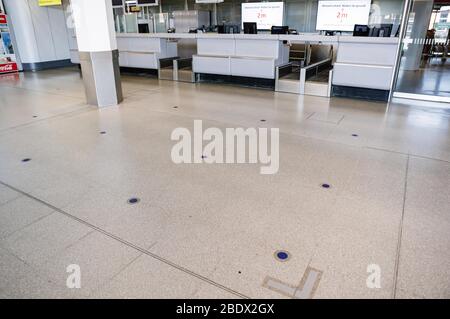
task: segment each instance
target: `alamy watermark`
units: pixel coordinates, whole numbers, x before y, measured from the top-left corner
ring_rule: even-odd
[[[367,273],[369,273],[369,275],[366,280],[366,284],[369,289],[380,289],[381,287],[381,268],[379,265],[375,264],[371,264],[367,266]]]
[[[261,164],[260,173],[267,175],[276,174],[279,169],[279,128],[226,128],[224,131],[218,128],[212,127],[203,130],[203,124],[201,120],[194,120],[194,127],[193,132],[186,128],[178,128],[174,129],[171,135],[171,140],[179,142],[173,146],[171,153],[172,161],[177,164],[185,163],[186,164],[198,164],[202,163],[211,164]]]
[[[69,274],[66,280],[66,284],[67,288],[72,289],[80,289],[81,287],[81,269],[79,265],[75,264],[67,265],[66,272],[69,273]]]

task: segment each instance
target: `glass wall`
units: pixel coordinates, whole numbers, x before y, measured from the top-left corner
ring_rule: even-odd
[[[450,102],[450,5],[432,0],[412,0],[405,33],[402,40],[402,50],[400,58],[400,62],[395,89],[394,97],[398,97],[445,102]]]
[[[190,10],[207,10],[212,12],[212,24],[217,20],[217,24],[227,23],[241,25],[241,4],[244,2],[259,2],[261,1],[237,0],[224,0],[224,2],[216,5],[212,4],[196,4],[194,0],[160,0],[160,5],[155,7],[150,7],[151,12],[156,13],[162,12],[166,13],[170,13],[174,11],[189,9]],[[291,29],[295,29],[299,32],[316,32],[316,20],[318,4],[318,0],[284,0],[285,4],[285,19],[284,24],[289,26]],[[394,32],[397,30],[400,23],[404,0],[373,0],[369,24],[391,23],[394,24]],[[268,2],[274,2],[282,0],[269,0]]]

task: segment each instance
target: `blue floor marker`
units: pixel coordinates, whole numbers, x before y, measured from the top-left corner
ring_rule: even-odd
[[[136,204],[141,200],[138,198],[130,198],[128,201],[128,203],[132,205],[132,204]]]
[[[287,261],[289,258],[289,253],[285,251],[279,251],[275,252],[275,257],[280,261]]]
[[[23,163],[28,162],[32,160],[30,158],[26,158],[21,161],[23,162],[25,162]]]
[[[322,188],[328,189],[331,188],[331,185],[327,184],[322,184]]]

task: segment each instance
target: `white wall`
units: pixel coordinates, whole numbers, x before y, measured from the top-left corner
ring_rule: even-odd
[[[70,59],[68,34],[64,12],[64,6],[39,7],[37,0],[3,0],[6,12],[10,17],[14,29],[17,45],[17,49],[22,63],[34,63],[63,60]]]

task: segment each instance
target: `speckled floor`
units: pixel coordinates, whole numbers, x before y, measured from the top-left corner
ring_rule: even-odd
[[[7,298],[247,298],[285,298],[289,295],[266,286],[268,277],[286,287],[299,287],[308,268],[321,274],[309,296],[315,298],[450,298],[450,109],[394,103],[390,105],[355,100],[318,98],[224,85],[175,83],[130,76],[123,76],[125,101],[119,106],[99,110],[85,105],[83,85],[76,68],[0,76],[0,274],[0,297]],[[178,127],[192,128],[194,119],[202,119],[204,127],[275,127],[280,129],[280,171],[274,175],[260,175],[258,164],[208,164],[176,165],[171,160],[171,131]],[[80,265],[81,289],[68,289],[68,265]],[[380,288],[369,288],[366,283],[374,264],[380,272]],[[290,258],[284,263],[274,259],[277,250],[289,251]],[[131,196],[141,198],[135,206],[126,203]],[[332,185],[329,189],[321,188],[323,182]]]

